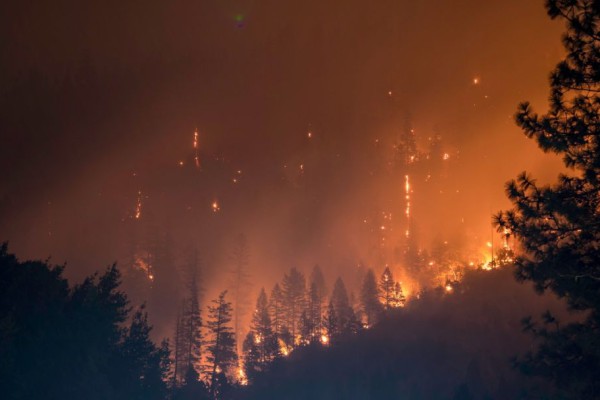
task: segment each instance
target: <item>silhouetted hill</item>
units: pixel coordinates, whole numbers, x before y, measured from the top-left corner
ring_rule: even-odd
[[[543,397],[550,390],[547,386],[522,375],[512,367],[511,359],[534,345],[533,340],[522,332],[521,319],[528,315],[537,316],[548,309],[564,313],[564,306],[556,299],[535,294],[532,287],[515,282],[510,268],[493,271],[478,271],[467,274],[464,281],[450,292],[445,292],[441,289],[425,293],[373,328],[339,341],[327,349],[319,345],[309,346],[297,350],[288,358],[275,362],[269,372],[259,376],[242,398],[249,399],[511,399]]]

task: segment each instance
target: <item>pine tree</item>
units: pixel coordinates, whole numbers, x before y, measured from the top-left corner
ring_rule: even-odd
[[[393,291],[392,300],[391,304],[389,305],[393,308],[397,308],[402,307],[405,305],[406,299],[403,293],[402,287],[400,282],[395,282]]]
[[[250,275],[248,271],[249,258],[249,254],[246,237],[241,233],[236,239],[234,247],[231,256],[231,260],[233,267],[230,271],[230,287],[233,300],[234,312],[234,328],[236,343],[241,343],[240,337],[242,326],[241,322],[249,309],[250,285]]]
[[[542,339],[539,348],[521,360],[521,366],[530,373],[547,377],[552,380],[561,391],[561,398],[588,399],[597,398],[600,391],[600,289],[600,254],[597,249],[600,239],[600,119],[600,2],[596,0],[547,0],[546,7],[551,18],[561,18],[567,21],[567,31],[563,39],[567,57],[557,65],[550,78],[551,89],[550,108],[547,114],[541,116],[533,112],[529,103],[521,103],[516,116],[517,123],[528,137],[535,139],[542,150],[562,155],[565,166],[572,169],[572,175],[560,175],[557,183],[550,186],[539,186],[532,177],[525,173],[506,185],[507,195],[514,205],[512,209],[496,215],[495,222],[499,232],[511,232],[519,241],[524,252],[515,261],[517,280],[532,281],[539,292],[550,290],[566,300],[572,309],[586,312],[584,320],[560,325],[550,315],[543,318],[544,326],[530,323],[525,327]]]
[[[242,347],[243,351],[244,369],[249,381],[252,382],[255,378],[258,373],[263,370],[264,364],[261,360],[261,357],[259,347],[260,340],[257,336],[255,332],[251,330],[247,334],[243,343]]]
[[[229,325],[232,319],[232,304],[224,299],[228,291],[222,291],[216,300],[212,301],[213,305],[208,307],[208,316],[207,327],[208,333],[206,350],[207,352],[206,360],[208,364],[207,369],[208,380],[210,384],[210,392],[211,398],[216,399],[218,395],[227,385],[226,374],[237,365],[237,356],[234,332]]]
[[[289,273],[284,275],[283,284],[283,292],[284,304],[286,312],[286,324],[290,331],[292,337],[293,343],[296,343],[299,327],[300,317],[305,305],[306,283],[304,275],[295,268],[292,268]]]
[[[308,315],[307,310],[304,310],[300,317],[299,327],[300,343],[303,344],[307,344],[315,339],[315,328],[313,319]]]
[[[356,331],[357,327],[357,321],[353,310],[350,305],[346,289],[342,279],[338,278],[335,282],[331,298],[331,302],[334,308],[339,332],[340,333],[344,334]]]
[[[361,302],[361,307],[365,317],[367,326],[373,326],[379,319],[383,310],[382,304],[379,299],[379,294],[375,275],[372,269],[369,269],[365,275],[361,289],[361,294],[360,298]]]
[[[193,369],[198,374],[202,373],[200,363],[202,356],[201,352],[202,340],[202,335],[201,331],[202,327],[201,310],[199,304],[199,300],[200,292],[198,282],[198,273],[194,263],[194,267],[189,270],[188,294],[183,300],[176,321],[173,383],[175,386],[180,382],[185,381],[185,377],[189,374],[189,369]]]
[[[311,324],[313,327],[313,331],[311,335],[318,338],[320,336],[321,332],[323,316],[323,304],[326,299],[327,289],[325,279],[319,266],[315,265],[311,273],[310,280],[310,284],[308,296],[309,306],[308,316],[311,320]]]
[[[280,336],[283,332],[285,317],[284,300],[284,296],[279,284],[275,284],[271,292],[269,304],[269,308],[274,332],[276,336]]]
[[[383,305],[385,310],[387,310],[390,308],[393,301],[393,295],[395,282],[392,273],[387,266],[381,276],[379,284],[379,296]]]
[[[324,318],[324,322],[323,324],[326,330],[329,341],[333,341],[334,339],[338,337],[341,331],[336,313],[335,308],[331,300],[328,305],[326,314]]]
[[[259,357],[258,361],[262,364],[265,364],[273,360],[277,355],[277,351],[278,349],[276,336],[273,330],[268,308],[268,302],[265,290],[262,288],[257,300],[256,305],[251,324],[251,330],[254,334],[257,344]]]
[[[158,348],[150,339],[151,326],[148,324],[147,315],[143,306],[134,313],[130,326],[120,346],[120,352],[122,359],[120,373],[121,390],[123,398],[138,399],[164,399],[166,392],[165,379],[169,369],[168,361],[169,357],[168,344],[164,343]]]
[[[307,308],[303,312],[301,318],[301,334],[303,338],[303,341],[308,342],[312,341],[318,338],[321,327],[322,314],[321,309],[321,300],[316,282],[312,282],[309,289],[307,298],[308,298]]]

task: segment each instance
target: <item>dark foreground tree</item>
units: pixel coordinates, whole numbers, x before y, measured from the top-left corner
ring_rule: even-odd
[[[542,117],[532,111],[529,103],[521,104],[516,115],[517,122],[529,138],[535,139],[542,151],[560,154],[570,171],[568,175],[560,175],[557,183],[551,186],[541,186],[530,176],[525,173],[507,184],[507,194],[514,205],[511,210],[499,213],[494,219],[500,233],[507,229],[518,238],[525,252],[516,261],[516,273],[519,280],[533,281],[538,291],[550,290],[566,300],[572,309],[586,312],[577,323],[559,324],[551,314],[545,314],[541,327],[527,318],[525,327],[541,339],[540,347],[519,361],[524,371],[551,379],[567,398],[587,399],[600,398],[600,284],[600,26],[600,0],[547,0],[546,5],[550,17],[564,19],[567,23],[567,31],[562,40],[566,49],[566,57],[551,74],[550,110]]]
[[[115,265],[101,275],[93,275],[71,289],[62,275],[63,267],[51,267],[42,262],[19,262],[13,255],[8,254],[6,244],[0,248],[0,396],[4,399],[155,399],[165,394],[164,382],[168,368],[168,349],[166,343],[157,348],[149,339],[150,327],[143,309],[135,313],[128,328],[124,326],[129,311],[127,297],[119,289],[120,275]]]
[[[169,360],[170,351],[167,340],[163,342],[158,349],[150,339],[150,333],[152,329],[147,320],[148,316],[143,306],[134,313],[130,326],[120,345],[118,369],[114,370],[116,379],[119,384],[120,399],[160,400],[164,399],[167,393],[167,389],[164,379],[167,375],[170,367]]]
[[[237,356],[234,332],[230,325],[232,318],[232,304],[224,299],[228,291],[222,291],[216,300],[211,301],[214,305],[208,307],[208,320],[206,324],[208,331],[207,345],[206,349],[207,353],[207,376],[210,386],[210,392],[211,398],[219,398],[221,393],[226,390],[228,386],[227,375],[237,364]]]

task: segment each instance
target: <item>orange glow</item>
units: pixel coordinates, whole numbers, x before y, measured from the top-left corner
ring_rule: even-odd
[[[194,159],[194,163],[195,161],[196,168],[200,168],[200,162],[198,149],[199,147],[199,134],[197,130],[197,128],[194,132],[193,139]]]
[[[243,386],[249,385],[248,384],[248,380],[244,369],[243,366],[239,366],[237,370],[237,379],[239,384]]]
[[[142,214],[142,193],[140,189],[138,192],[138,193],[135,211],[135,219],[140,219]]]

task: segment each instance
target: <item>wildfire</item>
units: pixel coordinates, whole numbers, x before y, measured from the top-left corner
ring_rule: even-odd
[[[146,261],[143,257],[139,256],[136,256],[133,267],[143,272],[150,281],[154,281],[154,275],[152,271],[152,265]]]
[[[410,200],[410,192],[411,188],[410,184],[409,175],[405,175],[405,195],[406,205],[405,212],[407,223],[407,228],[405,232],[405,234],[407,238],[410,236],[410,232],[409,228],[410,224],[410,209],[411,205]]]
[[[141,190],[138,190],[135,212],[135,219],[139,219],[141,218],[142,208],[142,194]]]
[[[193,139],[194,159],[196,167],[196,168],[200,168],[200,162],[198,149],[199,145],[199,135],[197,129],[194,132]]]
[[[245,371],[242,365],[238,367],[237,371],[237,375],[238,383],[243,386],[249,385],[248,384],[248,379],[246,375]]]
[[[280,351],[283,356],[286,357],[289,355],[292,350],[292,348],[288,347],[285,342],[281,339],[279,337],[278,342]]]

